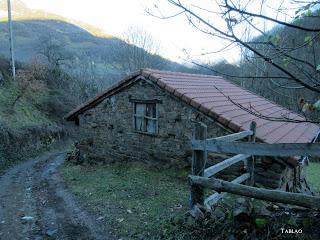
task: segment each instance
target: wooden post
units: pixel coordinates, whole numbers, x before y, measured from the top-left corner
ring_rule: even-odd
[[[255,185],[254,184],[254,168],[255,160],[254,156],[252,156],[248,158],[248,164],[247,162],[248,170],[249,175],[250,173],[250,178],[248,180],[247,184],[251,186]],[[249,137],[249,141],[254,142],[255,142],[256,136],[256,122],[252,121],[254,122],[251,122],[250,129],[252,131],[252,135]]]
[[[204,174],[205,165],[207,161],[207,151],[205,150],[193,150],[192,163],[192,175],[201,176],[205,175]],[[203,205],[204,201],[204,192],[203,187],[196,185],[191,185],[190,205],[191,209],[194,205],[199,204]],[[207,127],[204,123],[197,122],[194,126],[193,139],[196,140],[201,140],[205,141],[207,137]]]

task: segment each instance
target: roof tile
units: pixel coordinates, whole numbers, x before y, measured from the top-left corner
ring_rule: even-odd
[[[308,123],[295,123],[280,121],[273,121],[266,119],[259,118],[258,116],[273,117],[283,118],[288,116],[293,119],[304,119],[303,117],[284,108],[271,101],[257,95],[234,84],[225,80],[221,77],[217,76],[163,71],[151,69],[143,69],[130,75],[110,88],[70,112],[65,118],[68,120],[73,120],[78,115],[100,103],[104,98],[112,95],[128,85],[140,75],[151,80],[156,84],[210,117],[217,120],[221,124],[234,131],[238,131],[241,129],[249,129],[251,121],[256,121],[257,125],[257,130],[256,135],[258,139],[267,143],[283,142],[287,143],[294,142],[310,142],[319,129],[319,125]],[[249,109],[251,113],[241,108],[242,107]],[[240,109],[236,104],[242,105]]]

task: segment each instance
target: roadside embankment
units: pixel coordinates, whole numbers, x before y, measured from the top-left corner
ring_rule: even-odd
[[[12,128],[5,124],[0,122],[0,176],[4,170],[19,161],[26,159],[35,155],[41,151],[47,150],[55,144],[61,140],[66,138],[68,134],[65,128],[57,125],[50,125],[46,124],[25,126],[18,128]]]

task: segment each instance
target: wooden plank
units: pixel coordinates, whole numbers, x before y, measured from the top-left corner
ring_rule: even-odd
[[[215,193],[211,195],[205,199],[204,204],[211,206],[215,204],[228,193],[225,192],[221,192],[223,193]],[[238,177],[231,182],[234,183],[241,183],[245,181],[250,178],[249,172]]]
[[[192,162],[192,175],[203,176],[204,174],[205,165],[207,160],[207,152],[203,150],[195,150],[193,151]],[[196,186],[191,186],[190,206],[191,208],[195,205],[199,203],[199,204],[203,205],[204,197],[204,191],[202,187],[198,186],[194,185]],[[194,139],[199,140],[203,140],[207,138],[207,127],[205,124],[201,123],[195,123],[194,127],[193,138]]]
[[[320,209],[320,197],[312,196],[299,193],[291,193],[278,190],[270,190],[248,186],[236,183],[232,183],[214,178],[208,178],[197,176],[189,176],[189,180],[191,184],[196,184],[208,188],[213,189],[218,192],[226,192],[244,196],[251,197],[262,200],[281,203],[290,204],[308,208],[315,209]]]
[[[244,160],[248,158],[251,155],[239,154],[238,154],[221,162],[214,165],[206,169],[205,168],[204,175],[206,177],[210,177],[219,172],[232,165],[236,163]]]
[[[247,164],[249,175],[250,173],[250,179],[248,179],[247,184],[247,185],[252,186],[254,185],[254,171],[255,159],[253,154],[250,158],[248,158]],[[252,121],[250,126],[250,130],[251,130],[253,134],[249,137],[249,142],[253,142],[254,144],[256,137],[256,122]]]
[[[220,199],[224,198],[227,194],[226,192],[218,193],[216,192],[205,199],[204,204],[210,207],[216,204]]]
[[[211,138],[207,139],[208,142],[213,141],[221,141],[230,142],[242,139],[248,136],[250,136],[254,133],[250,130],[245,130],[247,131],[244,131],[228,135],[222,136],[221,137]]]
[[[261,156],[285,156],[289,157],[296,156],[303,156],[307,155],[312,156],[320,156],[320,143],[287,143],[271,144],[259,143],[237,142],[230,142],[212,141],[209,143],[207,143],[206,148],[207,151],[211,151],[219,153],[224,153],[243,154]],[[197,150],[201,150],[205,149],[205,141],[196,140],[192,140],[192,149]]]
[[[241,183],[247,180],[250,176],[250,174],[248,173],[244,173],[246,174],[243,174],[232,181],[230,182],[235,183]]]

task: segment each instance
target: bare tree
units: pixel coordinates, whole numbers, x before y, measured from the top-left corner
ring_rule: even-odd
[[[131,27],[127,30],[126,30],[122,37],[122,39],[126,44],[121,43],[118,48],[115,52],[118,61],[123,71],[127,73],[138,70],[138,69],[147,67],[154,68],[160,68],[164,63],[163,59],[158,55],[160,49],[160,45],[153,39],[150,33],[146,32],[143,28],[137,27]]]
[[[13,109],[20,99],[25,98],[32,98],[37,97],[41,95],[46,94],[48,90],[46,84],[45,80],[47,71],[46,66],[40,63],[36,60],[33,60],[30,64],[26,65],[26,67],[22,69],[21,69],[17,72],[16,81],[17,90],[13,100],[12,101],[12,107]]]
[[[255,79],[251,82],[257,82],[265,84],[271,89],[281,92],[285,89],[290,89],[290,94],[298,103],[298,96],[293,95],[292,92],[297,92],[305,94],[307,96],[312,96],[311,101],[315,101],[319,97],[320,89],[320,63],[319,59],[320,51],[319,37],[320,39],[319,14],[319,9],[320,1],[311,1],[285,0],[277,2],[270,0],[253,1],[247,0],[225,0],[205,1],[198,3],[182,0],[168,0],[167,2],[176,8],[176,12],[170,15],[164,15],[161,9],[161,5],[156,7],[153,11],[148,11],[151,15],[166,19],[183,15],[190,24],[203,33],[230,42],[227,44],[228,48],[235,46],[242,48],[242,63],[247,65],[249,70],[243,74],[231,76],[245,81]]]
[[[97,60],[85,52],[83,52],[71,62],[71,66],[73,66],[73,69],[68,69],[72,76],[74,78],[70,87],[74,93],[76,93],[78,99],[80,103],[89,99],[87,98],[93,97],[96,93],[100,91],[107,85],[106,80],[102,77],[105,76],[100,74],[101,70],[98,62],[95,61]]]
[[[39,43],[37,49],[37,53],[45,59],[50,69],[56,69],[67,63],[71,58],[70,54],[68,52],[65,47],[65,43],[63,41],[59,41],[55,39],[53,35],[49,34],[47,35],[43,35],[38,39]]]

